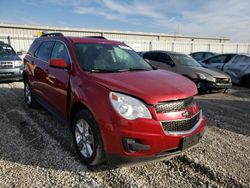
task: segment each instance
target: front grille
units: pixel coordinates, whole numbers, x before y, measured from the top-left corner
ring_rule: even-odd
[[[156,105],[155,108],[157,113],[163,113],[179,111],[187,108],[192,105],[193,101],[193,98],[186,98],[188,99],[174,101],[164,102],[162,102]]]
[[[13,62],[0,62],[0,69],[4,69],[13,68],[14,66],[13,67]]]
[[[169,132],[177,132],[175,133],[181,132],[185,132],[191,130],[199,121],[201,117],[201,111],[199,112],[189,119],[180,120],[174,121],[165,121],[161,122],[162,126],[164,130],[164,131]]]
[[[223,84],[228,84],[230,81],[230,79],[228,78],[216,78],[216,83]]]

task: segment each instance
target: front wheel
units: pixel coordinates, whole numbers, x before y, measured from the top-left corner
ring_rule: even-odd
[[[101,136],[100,133],[99,128],[96,122],[91,113],[87,110],[80,110],[76,115],[73,121],[73,132],[74,142],[77,152],[79,155],[81,159],[85,164],[93,166],[102,163],[104,160],[104,154]]]

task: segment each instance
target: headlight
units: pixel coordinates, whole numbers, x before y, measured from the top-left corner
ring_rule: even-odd
[[[207,79],[206,75],[202,74],[198,74],[198,77],[203,80]]]
[[[201,74],[197,74],[200,79],[202,80],[206,80],[212,82],[216,82],[216,79],[213,77],[209,75]]]
[[[21,61],[14,61],[15,68],[16,67],[23,65],[23,62]]]
[[[151,119],[152,117],[148,109],[142,102],[135,98],[119,93],[114,92],[110,92],[110,93],[109,97],[112,105],[116,112],[126,119],[133,120],[137,118],[146,118]]]

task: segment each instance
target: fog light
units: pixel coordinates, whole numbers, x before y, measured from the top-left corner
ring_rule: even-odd
[[[138,139],[128,138],[123,138],[123,143],[125,151],[129,152],[144,151],[150,150],[150,146],[148,145],[147,145],[140,143]]]

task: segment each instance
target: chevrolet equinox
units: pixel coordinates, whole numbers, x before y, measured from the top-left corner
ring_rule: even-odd
[[[155,160],[162,160],[179,154],[183,151],[197,144],[202,137],[205,129],[206,120],[193,98],[197,91],[195,84],[188,79],[174,73],[153,68],[141,57],[128,46],[121,42],[108,40],[104,38],[88,37],[77,38],[64,36],[60,33],[49,33],[35,39],[24,59],[25,68],[23,72],[25,102],[30,108],[35,107],[39,104],[61,120],[69,125],[72,130],[75,147],[82,161],[88,165],[97,165],[104,162],[117,166]]]

